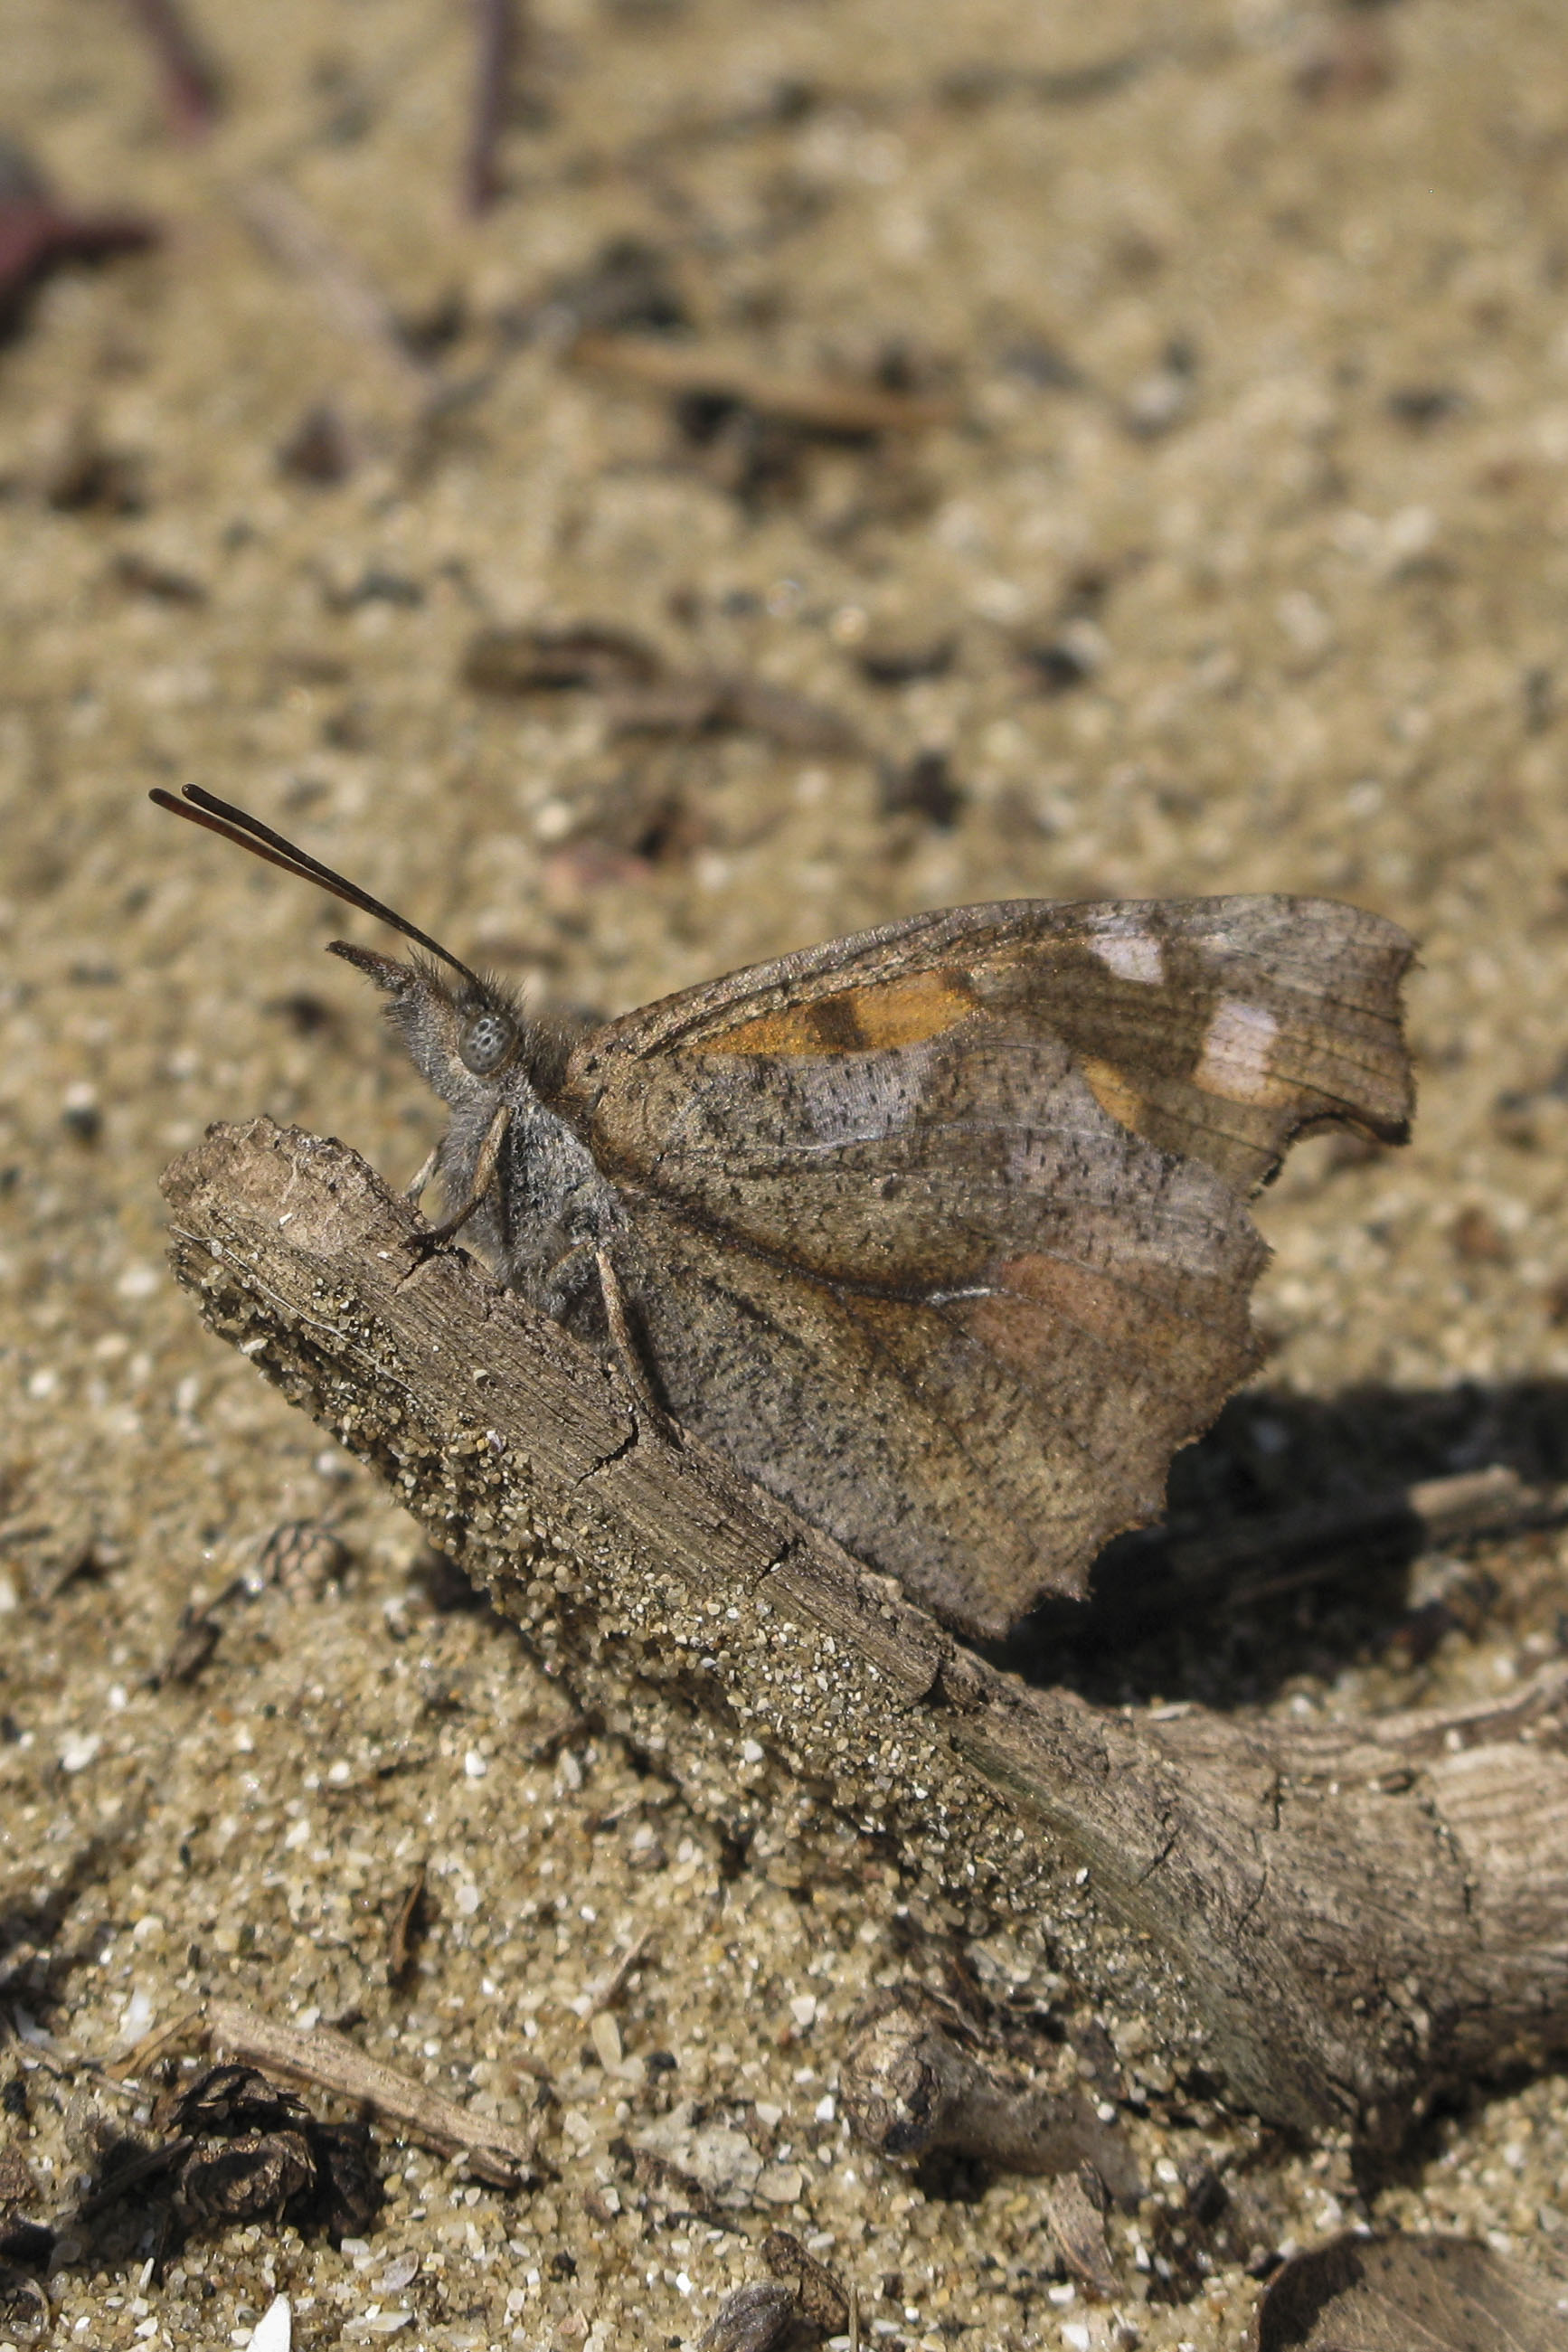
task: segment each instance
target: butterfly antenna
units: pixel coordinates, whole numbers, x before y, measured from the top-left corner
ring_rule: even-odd
[[[440,960],[482,992],[479,978],[450,951],[402,916],[242,809],[195,785],[186,785],[180,799],[162,789],[153,789],[149,796],[155,804],[234,843],[295,877],[307,879],[346,904],[376,918]]]

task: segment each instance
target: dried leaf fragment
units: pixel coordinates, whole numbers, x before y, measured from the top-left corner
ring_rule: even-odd
[[[834,2273],[812,2254],[793,2232],[773,2229],[764,2237],[758,2251],[774,2279],[787,2284],[803,2318],[829,2336],[840,2336],[849,2326],[849,2303],[844,2289]]]
[[[768,2279],[745,2284],[726,2294],[712,2320],[698,2340],[698,2352],[774,2352],[793,2325],[796,2312],[795,2298],[790,2287],[781,2280]]]
[[[1062,2257],[1072,2278],[1090,2294],[1108,2300],[1117,2293],[1119,2282],[1107,2246],[1101,2200],[1096,2194],[1098,2176],[1086,2165],[1056,2179],[1045,2193],[1046,2209]]]
[[[105,2173],[81,2210],[84,2215],[122,2200],[142,2184],[167,2180],[174,2210],[187,2226],[285,2218],[322,2226],[336,2242],[373,2228],[384,2197],[363,2125],[322,2123],[301,2101],[246,2063],[224,2063],[209,2067],[184,2092],[162,2100],[152,2119],[162,2142],[119,2162]]]

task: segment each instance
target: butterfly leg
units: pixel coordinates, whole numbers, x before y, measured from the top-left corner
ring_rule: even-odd
[[[437,1166],[440,1146],[433,1147],[401,1196],[405,1202],[416,1208],[433,1179]]]
[[[639,1403],[656,1425],[668,1434],[678,1434],[678,1428],[653,1390],[645,1354],[634,1331],[618,1271],[607,1248],[601,1244],[594,1253],[608,1332],[619,1366],[632,1387]]]
[[[495,1179],[500,1149],[510,1118],[510,1106],[503,1102],[495,1112],[481,1144],[468,1199],[455,1213],[420,1237],[426,1247],[438,1246],[454,1238],[482,1203]]]

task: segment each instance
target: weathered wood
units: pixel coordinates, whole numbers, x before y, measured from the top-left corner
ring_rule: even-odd
[[[765,1852],[833,1831],[879,1837],[955,1916],[1004,1907],[1031,1927],[1052,1962],[1122,2018],[1141,2011],[1176,2063],[1201,2064],[1232,2100],[1307,2130],[1343,2125],[1386,2141],[1442,2086],[1568,2039],[1568,1672],[1553,1668],[1493,1708],[1300,1726],[1189,1709],[1103,1709],[1002,1674],[706,1449],[650,1415],[626,1381],[498,1285],[461,1250],[425,1253],[412,1213],[346,1148],[263,1121],[216,1129],[167,1173],[174,1267],[211,1325],[377,1473],[598,1716],[652,1751],[702,1811]]]

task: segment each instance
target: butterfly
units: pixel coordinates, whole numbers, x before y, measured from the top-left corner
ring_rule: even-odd
[[[1172,1453],[1201,1433],[1260,1356],[1248,1300],[1268,1253],[1246,1204],[1302,1131],[1339,1123],[1384,1143],[1406,1139],[1414,1097],[1399,1001],[1414,943],[1390,920],[1332,900],[1279,896],[1067,904],[1026,899],[923,914],[750,968],[577,1032],[530,1015],[510,992],[241,809],[190,786],[151,797],[394,927],[422,952],[407,961],[338,940],[331,949],[374,980],[416,1065],[449,1109],[448,1129],[409,1192],[441,1178],[450,1213],[431,1241],[469,1229],[507,1284],[600,1352],[619,1357],[660,1408],[963,1633],[998,1637],[1044,1594],[1078,1594],[1110,1537],[1159,1517]]]

